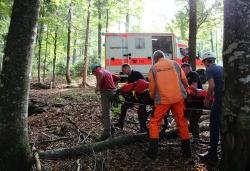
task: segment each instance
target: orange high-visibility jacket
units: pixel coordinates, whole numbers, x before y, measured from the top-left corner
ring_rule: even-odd
[[[187,95],[188,82],[186,77],[185,74],[181,68],[175,61],[167,59],[161,58],[157,63],[152,66],[150,70],[148,75],[149,83],[149,90],[151,98],[153,98],[155,102],[155,104],[172,104],[184,99]]]

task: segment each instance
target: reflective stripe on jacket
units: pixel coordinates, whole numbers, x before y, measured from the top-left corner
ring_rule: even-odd
[[[172,104],[177,102],[187,97],[186,89],[188,88],[188,82],[186,78],[185,74],[178,64],[174,61],[167,59],[161,58],[157,63],[152,66],[150,70],[148,75],[149,83],[149,89],[151,98],[153,98],[155,102],[155,104]]]

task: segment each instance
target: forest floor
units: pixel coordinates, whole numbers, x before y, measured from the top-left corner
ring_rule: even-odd
[[[39,90],[30,89],[30,99],[47,105],[44,106],[45,111],[41,113],[32,115],[28,117],[29,129],[29,136],[31,143],[33,143],[37,150],[42,151],[60,148],[68,148],[79,144],[81,139],[78,129],[84,132],[88,135],[82,143],[94,143],[97,137],[99,137],[102,131],[101,118],[101,108],[99,100],[100,96],[95,94],[93,88],[62,88]],[[93,152],[92,156],[83,154],[79,160],[75,159],[54,160],[41,160],[42,170],[49,171],[53,170],[54,171],[71,171],[79,169],[83,171],[123,171],[144,171],[159,170],[163,171],[194,170],[200,171],[205,170],[216,170],[216,166],[211,166],[200,162],[197,155],[199,153],[206,152],[207,144],[197,143],[199,144],[192,144],[193,155],[191,160],[183,156],[180,147],[176,145],[174,146],[169,145],[170,143],[177,144],[181,143],[179,139],[173,140],[166,140],[164,139],[160,141],[159,155],[157,159],[152,161],[144,154],[148,147],[148,143],[146,142],[135,143],[131,145],[116,146],[116,147],[97,153]],[[134,134],[138,133],[139,128],[136,111],[132,109],[128,111],[124,131],[118,131],[116,137],[124,134]],[[202,141],[208,141],[209,132],[203,132],[200,134]],[[119,108],[113,110],[113,120],[116,121],[118,116]]]

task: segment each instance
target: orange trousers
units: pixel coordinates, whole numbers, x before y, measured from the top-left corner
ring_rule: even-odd
[[[161,122],[165,115],[166,115],[166,110],[167,112],[170,108],[175,119],[178,132],[178,134],[181,140],[184,140],[189,139],[189,133],[187,120],[185,116],[184,115],[184,109],[185,107],[184,100],[182,100],[178,102],[173,104],[161,104],[155,105],[155,108],[153,116],[150,118],[149,127],[149,135],[151,139],[159,139],[159,133],[161,125]]]

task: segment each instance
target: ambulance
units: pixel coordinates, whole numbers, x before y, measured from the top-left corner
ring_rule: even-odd
[[[141,72],[145,76],[148,74],[149,70],[153,63],[152,55],[154,51],[159,50],[163,51],[166,57],[170,59],[175,60],[180,64],[182,63],[183,54],[181,52],[188,49],[187,45],[178,41],[173,33],[105,33],[105,68],[115,74],[115,75],[124,76],[121,72],[121,66],[126,63],[128,63],[134,69]],[[198,58],[196,61],[197,68],[202,67],[202,62]]]

